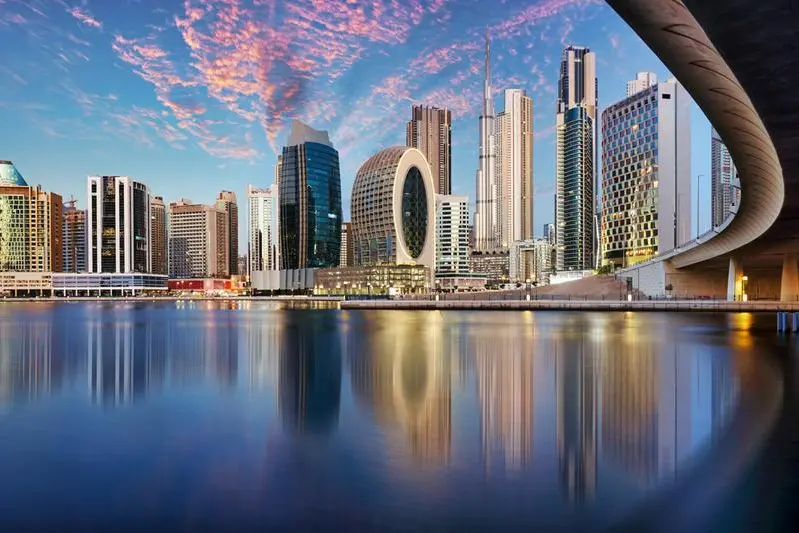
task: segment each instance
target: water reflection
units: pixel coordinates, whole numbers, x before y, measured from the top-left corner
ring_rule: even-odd
[[[559,520],[573,512],[603,513],[620,509],[657,484],[673,477],[696,451],[710,445],[729,422],[742,396],[740,376],[757,364],[751,353],[758,335],[753,317],[613,314],[340,312],[335,310],[300,310],[259,303],[190,302],[175,304],[62,304],[0,308],[0,403],[10,438],[5,447],[42,437],[58,443],[63,427],[46,427],[40,436],[8,414],[32,403],[58,410],[61,398],[78,398],[94,411],[112,413],[123,424],[131,422],[126,413],[144,408],[161,429],[178,420],[172,405],[182,405],[201,420],[223,414],[207,424],[229,446],[245,446],[252,470],[245,464],[233,477],[256,496],[266,494],[271,463],[262,457],[265,443],[247,440],[264,433],[291,448],[299,436],[322,435],[335,438],[302,440],[312,447],[279,468],[282,476],[289,476],[316,452],[330,460],[313,462],[315,469],[331,469],[316,490],[336,492],[349,483],[351,471],[366,488],[376,514],[397,512],[398,523],[408,518],[397,510],[397,500],[416,507],[421,516],[463,511],[514,513],[528,517],[531,504],[541,516]],[[91,424],[75,414],[76,429],[112,435],[112,428],[93,418]],[[199,468],[216,453],[206,449],[194,456],[192,468]],[[434,484],[431,500],[412,499],[411,493]],[[241,421],[241,412],[267,413],[258,423]],[[215,503],[209,488],[208,512],[225,514],[223,503]],[[530,493],[524,499],[507,498],[509,490]],[[405,470],[425,473],[426,477],[403,476]],[[46,480],[48,473],[42,468],[35,479]],[[162,454],[156,446],[142,452]],[[7,460],[0,457],[0,475]]]

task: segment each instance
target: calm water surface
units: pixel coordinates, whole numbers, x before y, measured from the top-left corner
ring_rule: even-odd
[[[402,531],[488,531],[530,528],[585,531],[617,523],[719,444],[719,438],[745,401],[741,379],[761,364],[766,346],[758,336],[772,336],[770,316],[762,326],[753,315],[593,313],[341,311],[334,309],[294,309],[267,302],[0,304],[0,531],[51,529],[141,531],[154,526],[176,530],[316,529]]]

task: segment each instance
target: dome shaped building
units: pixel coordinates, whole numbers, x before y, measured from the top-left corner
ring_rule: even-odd
[[[422,152],[414,148],[403,146],[396,146],[382,150],[367,160],[358,171],[354,182],[351,199],[351,228],[354,251],[354,263],[359,266],[383,264],[416,264],[428,266],[432,270],[435,265],[435,188],[431,170]]]

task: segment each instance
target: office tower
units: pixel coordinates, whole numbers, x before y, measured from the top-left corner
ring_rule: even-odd
[[[352,235],[351,222],[342,222],[341,231],[340,260],[339,266],[344,267],[354,266],[354,248],[352,244]]]
[[[278,187],[280,226],[280,247],[281,269],[321,268],[339,266],[341,220],[342,216],[340,171],[338,151],[333,146],[326,131],[318,131],[298,121],[294,120],[287,144],[283,149],[279,183]]]
[[[88,176],[88,195],[89,201],[87,217],[88,250],[89,256],[88,271],[92,273],[148,273],[152,272],[150,240],[150,207],[151,201],[150,190],[145,184],[124,176]]]
[[[437,275],[460,275],[469,273],[469,213],[468,200],[467,196],[443,195],[436,195],[436,266],[435,271]]]
[[[658,83],[657,76],[655,73],[649,72],[638,72],[636,78],[636,79],[628,81],[626,89],[626,97],[629,97],[650,87]]]
[[[216,207],[225,211],[227,218],[226,226],[228,233],[226,240],[227,254],[229,263],[227,269],[229,275],[238,275],[238,210],[237,199],[235,193],[230,191],[221,191],[216,202]]]
[[[168,275],[168,253],[167,222],[166,207],[162,197],[158,196],[152,199],[150,207],[151,221],[152,264],[152,274]]]
[[[0,161],[0,271],[43,272],[61,272],[63,267],[62,228],[63,206],[61,195],[44,192],[40,186],[29,186],[11,161]]]
[[[552,223],[545,223],[544,226],[543,233],[544,239],[551,243],[549,244],[554,244],[555,240],[555,225]]]
[[[278,226],[278,205],[277,184],[265,189],[258,189],[248,184],[249,226],[249,272],[279,269],[278,237],[279,233]]]
[[[63,204],[63,216],[62,237],[63,259],[63,272],[76,273],[87,272],[87,255],[86,210],[76,209],[76,200],[73,199]]]
[[[476,176],[475,239],[475,249],[480,252],[497,248],[497,235],[495,217],[495,162],[494,111],[491,82],[490,53],[490,40],[486,34],[485,47],[485,68],[483,94],[483,107],[479,120],[479,163]]]
[[[504,93],[504,111],[496,115],[495,122],[495,208],[499,247],[506,248],[516,241],[531,239],[533,235],[532,221],[533,209],[533,102],[523,89],[506,89]]]
[[[586,48],[570,46],[563,51],[561,59],[556,119],[556,270],[587,270],[595,268],[595,238],[596,136],[597,82],[595,74],[595,54]]]
[[[227,230],[228,213],[220,207],[194,204],[190,200],[182,199],[169,205],[169,277],[174,278],[201,278],[228,277],[228,264]]]
[[[734,185],[737,175],[737,171],[728,149],[724,144],[715,129],[711,130],[711,215],[713,227],[720,226],[731,213],[731,208],[739,203],[740,195],[740,189]]]
[[[411,119],[406,126],[406,145],[420,150],[425,156],[430,166],[436,186],[436,194],[451,194],[451,113],[447,108],[442,109],[414,104],[412,108]]]
[[[647,260],[669,251],[689,240],[691,229],[690,124],[690,98],[680,83],[673,79],[649,87],[608,107],[602,114],[602,262],[622,268]]]

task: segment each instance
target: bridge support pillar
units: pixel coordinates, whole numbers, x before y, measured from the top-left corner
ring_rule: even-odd
[[[786,254],[783,258],[782,272],[780,292],[780,301],[785,302],[799,300],[799,254]]]
[[[736,257],[730,257],[727,293],[727,301],[738,301],[742,300],[743,288],[743,268],[740,259]]]

